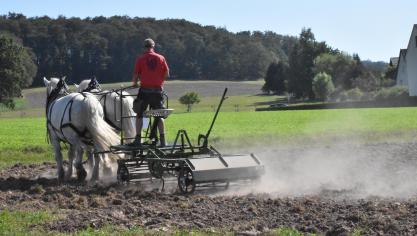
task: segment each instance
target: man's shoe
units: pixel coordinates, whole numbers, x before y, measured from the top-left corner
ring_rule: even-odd
[[[159,147],[165,147],[167,145],[165,139],[165,135],[163,134],[161,135],[160,136],[160,143]]]

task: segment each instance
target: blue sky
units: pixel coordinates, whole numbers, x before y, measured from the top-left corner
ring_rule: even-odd
[[[0,0],[0,14],[6,14],[10,12],[22,13],[28,16],[40,16],[47,15],[51,17],[62,15],[69,17],[75,16],[83,18],[97,16],[127,15],[133,17],[153,17],[158,19],[179,18],[206,25],[212,25],[226,28],[230,31],[235,32],[246,30],[270,30],[280,34],[291,35],[298,35],[303,27],[310,27],[318,40],[325,41],[331,46],[350,53],[358,53],[362,59],[366,59],[388,61],[391,56],[397,56],[400,48],[406,48],[409,40],[413,24],[417,24],[417,1],[409,0],[390,1],[386,0],[346,0],[342,1],[332,0],[289,0],[285,1],[277,0],[211,0],[207,1],[189,0],[164,1],[160,0],[145,1],[139,0],[120,0],[116,1],[104,0]]]

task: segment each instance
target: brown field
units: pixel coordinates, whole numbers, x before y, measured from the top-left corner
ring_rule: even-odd
[[[126,229],[139,226],[147,230],[155,229],[166,232],[197,230],[212,232],[232,232],[248,234],[266,233],[275,228],[292,227],[303,233],[323,233],[327,235],[344,235],[354,232],[373,235],[416,235],[417,200],[415,196],[415,168],[407,168],[416,164],[416,143],[380,143],[370,145],[358,144],[285,147],[266,150],[260,148],[256,151],[267,167],[267,173],[260,182],[233,183],[227,190],[222,186],[199,190],[193,195],[185,196],[177,193],[175,179],[167,182],[166,191],[160,192],[161,183],[157,180],[127,185],[118,185],[109,180],[101,185],[91,186],[73,181],[63,184],[58,184],[54,174],[56,165],[47,163],[27,166],[18,164],[10,168],[0,171],[0,210],[9,209],[24,211],[38,211],[48,209],[60,218],[39,226],[48,232],[74,232],[88,228],[97,229],[107,225],[116,225]],[[354,149],[356,154],[348,157]]]

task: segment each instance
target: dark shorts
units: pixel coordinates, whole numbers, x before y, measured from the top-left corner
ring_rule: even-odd
[[[151,89],[144,89],[140,88],[137,97],[138,103],[136,108],[137,112],[137,117],[142,118],[144,113],[149,106],[151,110],[152,109],[164,109],[164,99],[163,90]]]

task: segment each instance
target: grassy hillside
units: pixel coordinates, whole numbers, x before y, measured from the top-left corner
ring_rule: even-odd
[[[198,112],[213,111],[217,105],[224,88],[229,88],[228,96],[229,98],[224,104],[223,111],[254,111],[256,106],[275,102],[283,98],[278,96],[265,96],[259,95],[263,81],[246,81],[242,82],[220,81],[193,81],[167,80],[165,87],[169,97],[169,107],[175,109],[175,113],[181,113],[186,112],[186,106],[179,103],[178,98],[187,92],[194,91],[198,93],[201,98],[201,102],[193,106],[193,112]],[[17,99],[16,109],[13,111],[0,106],[0,118],[44,117],[45,97],[45,87],[40,87],[23,90],[23,94],[24,98]],[[122,86],[127,87],[132,84],[129,82],[120,82],[122,83],[103,84],[100,86],[104,89],[118,89]],[[75,86],[70,86],[70,91],[76,91]],[[136,90],[128,90],[135,95]]]

